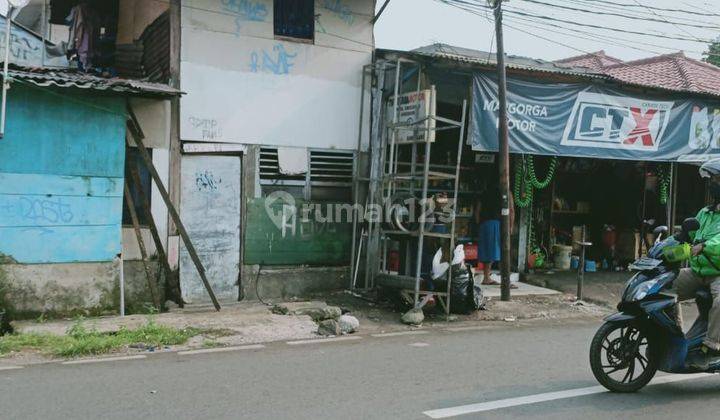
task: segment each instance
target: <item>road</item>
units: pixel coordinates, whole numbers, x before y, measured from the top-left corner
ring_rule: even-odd
[[[559,391],[562,398],[551,401],[520,405],[510,400],[509,406],[480,412],[470,411],[457,418],[503,419],[520,417],[542,419],[675,418],[716,419],[720,402],[720,376],[709,376],[650,386],[638,394],[624,395],[593,391],[588,395],[572,397],[574,390],[597,386],[587,363],[587,347],[598,323],[576,322],[569,323],[550,322],[520,326],[505,324],[500,328],[465,330],[434,330],[420,334],[381,337],[365,336],[355,340],[292,345],[276,343],[257,348],[216,353],[183,355],[174,353],[149,355],[146,359],[70,365],[56,363],[30,366],[17,370],[0,371],[0,419],[217,419],[425,419],[449,413],[433,411],[472,404],[492,402],[496,406],[498,400],[527,397]]]

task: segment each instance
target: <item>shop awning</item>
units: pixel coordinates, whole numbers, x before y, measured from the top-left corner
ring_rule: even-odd
[[[608,85],[579,81],[575,83],[562,83],[509,77],[507,82],[510,149],[511,153],[652,161],[679,161],[694,162],[720,157],[720,101],[683,94],[665,93],[643,94]],[[495,74],[491,72],[477,72],[473,77],[473,105],[469,132],[474,151],[498,151],[498,88]]]

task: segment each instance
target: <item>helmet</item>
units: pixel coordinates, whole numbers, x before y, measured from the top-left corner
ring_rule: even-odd
[[[701,178],[711,178],[720,175],[720,158],[716,159],[713,159],[706,162],[700,167],[699,171]]]

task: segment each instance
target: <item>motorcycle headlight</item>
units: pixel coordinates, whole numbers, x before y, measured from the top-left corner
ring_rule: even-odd
[[[639,301],[645,298],[652,288],[657,285],[658,279],[648,281],[640,284],[633,292],[631,301]]]

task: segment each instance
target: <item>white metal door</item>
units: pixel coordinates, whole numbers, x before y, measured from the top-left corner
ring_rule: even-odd
[[[218,299],[231,300],[237,299],[240,254],[241,196],[241,157],[231,156],[208,156],[198,155],[182,157],[181,196],[181,214],[182,220],[205,268],[208,279]],[[189,301],[208,301],[209,297],[185,246],[180,246],[180,279],[183,298]]]

